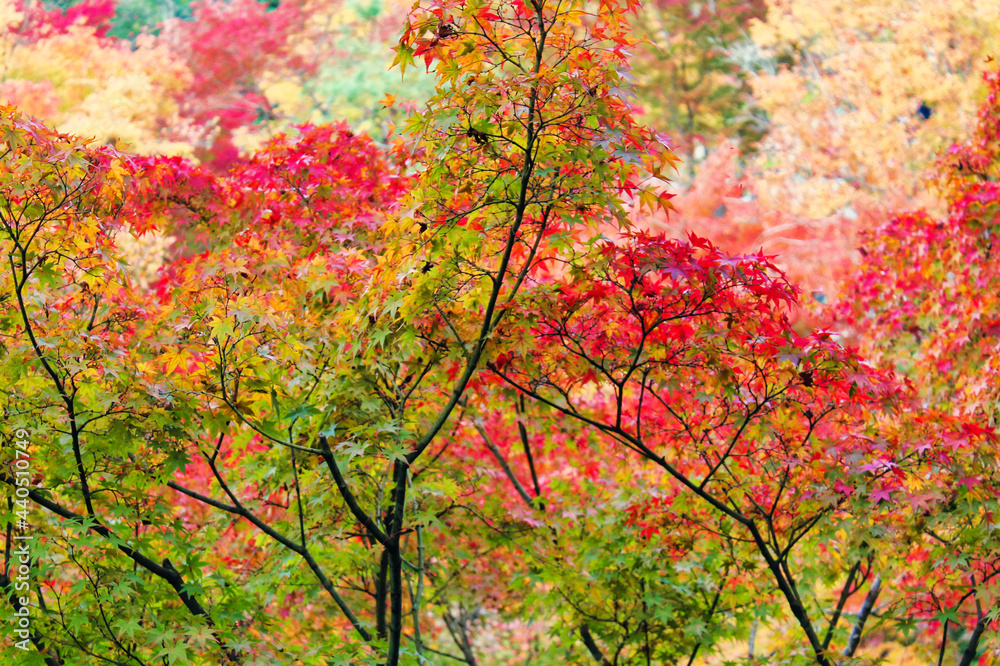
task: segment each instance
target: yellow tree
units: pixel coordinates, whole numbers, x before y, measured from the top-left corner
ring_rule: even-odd
[[[44,14],[22,9],[14,0],[0,0],[0,52],[3,64],[0,73],[0,99],[64,131],[124,145],[137,152],[183,154],[190,152],[190,146],[169,139],[167,129],[175,130],[178,123],[175,95],[187,85],[190,78],[189,69],[164,46],[154,44],[150,37],[140,38],[134,43],[103,37],[101,28],[82,21],[62,26],[52,25]]]
[[[757,69],[751,81],[757,102],[770,117],[770,131],[754,164],[762,181],[758,191],[765,203],[810,218],[823,218],[837,211],[855,212],[877,200],[883,207],[921,197],[922,172],[939,149],[967,133],[974,120],[980,74],[1000,26],[1000,5],[972,0],[943,0],[933,3],[916,0],[831,0],[818,9],[816,3],[805,0],[769,0],[765,20],[752,22],[750,33],[759,50],[744,63]]]

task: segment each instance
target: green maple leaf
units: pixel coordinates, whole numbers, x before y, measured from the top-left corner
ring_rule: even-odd
[[[115,623],[115,628],[120,635],[132,638],[143,628],[138,617],[125,617]]]
[[[184,633],[185,635],[189,637],[194,644],[200,646],[205,646],[213,643],[215,639],[215,635],[209,627],[204,625],[198,625],[187,628]]]
[[[189,663],[189,651],[186,645],[182,643],[175,643],[174,645],[164,648],[157,653],[155,657],[166,657],[169,664],[178,663]]]

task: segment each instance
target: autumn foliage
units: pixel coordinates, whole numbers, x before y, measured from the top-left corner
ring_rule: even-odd
[[[325,13],[310,2],[209,1],[131,42],[114,37],[110,4],[90,2],[64,12],[12,2],[4,95],[26,108],[0,107],[0,367],[4,418],[4,608],[31,621],[24,635],[3,634],[17,664],[176,663],[403,664],[874,663],[885,649],[921,663],[987,664],[996,652],[998,594],[996,341],[1000,320],[993,242],[1000,199],[1000,73],[987,72],[987,97],[970,138],[940,153],[935,182],[948,210],[911,208],[885,217],[895,171],[880,172],[848,144],[817,158],[797,139],[798,119],[772,131],[760,149],[814,168],[815,211],[774,204],[768,181],[725,142],[698,165],[685,191],[670,191],[674,142],[640,122],[631,96],[636,2],[436,0],[413,5],[392,54],[399,71],[423,70],[437,82],[422,111],[388,94],[386,118],[407,118],[383,144],[345,124],[291,124],[270,96],[278,79],[315,92]],[[751,139],[725,120],[751,78],[727,57],[745,29],[818,31],[774,81],[811,71],[818,91],[848,84],[834,65],[882,47],[857,24],[843,56],[796,5],[722,3],[710,9],[671,2],[657,8],[679,30],[669,77],[690,122],[685,128]],[[51,129],[30,112],[64,128],[93,121],[113,88],[129,133],[89,140]],[[865,165],[868,208],[817,194],[852,156]],[[801,107],[834,125],[851,117],[822,96]],[[15,547],[31,540],[24,589]],[[705,89],[728,81],[740,89],[714,99]],[[933,147],[916,141],[907,161]],[[855,21],[840,4],[836,20]]]
[[[913,544],[907,560],[923,565],[903,575],[903,587],[913,596],[921,617],[932,620],[946,636],[949,622],[970,627],[976,636],[983,633],[993,619],[990,613],[997,591],[997,545],[992,522],[1000,494],[993,460],[995,447],[996,393],[989,379],[994,364],[996,308],[992,301],[993,267],[992,250],[997,204],[996,173],[1000,78],[995,70],[985,75],[989,95],[979,113],[977,128],[970,139],[945,151],[938,163],[938,184],[948,203],[948,215],[938,218],[922,210],[898,214],[863,239],[864,267],[858,270],[839,312],[868,353],[895,364],[913,378],[923,401],[938,410],[938,421],[966,420],[968,432],[982,433],[983,440],[962,437],[950,445],[961,457],[939,455],[939,489],[928,498],[927,524],[922,526],[925,537]]]

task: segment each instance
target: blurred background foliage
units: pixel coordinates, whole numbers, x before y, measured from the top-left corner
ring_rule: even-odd
[[[634,79],[646,121],[671,135],[684,158],[675,187],[687,190],[711,151],[738,149],[737,175],[753,179],[755,195],[806,220],[858,216],[869,206],[893,207],[914,197],[927,205],[923,172],[937,151],[967,133],[977,104],[980,76],[1000,25],[1000,5],[969,0],[916,1],[837,0],[820,6],[807,0],[654,0],[646,4],[635,24]],[[430,78],[416,71],[404,78],[387,67],[409,3],[401,0],[213,0],[202,2],[187,0],[4,0],[0,17],[7,25],[2,97],[66,130],[124,141],[140,152],[186,152],[226,166],[237,154],[214,155],[210,144],[228,141],[244,153],[295,123],[342,120],[382,141],[410,104],[419,104],[433,91]],[[387,109],[386,94],[394,95],[398,104]]]

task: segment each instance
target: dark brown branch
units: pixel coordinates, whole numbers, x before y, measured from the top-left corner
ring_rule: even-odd
[[[387,611],[386,600],[388,588],[387,584],[389,563],[389,554],[388,549],[383,548],[379,563],[379,567],[375,581],[376,629],[377,636],[381,639],[385,639],[388,634],[387,630],[386,611]]]
[[[321,454],[333,476],[336,485],[348,508],[361,525],[366,529],[370,536],[383,546],[387,546],[391,538],[377,526],[372,518],[364,510],[357,501],[346,481],[325,436],[319,439]]]
[[[849,641],[842,654],[846,657],[852,657],[860,642],[865,623],[870,615],[881,590],[881,580],[880,576],[876,576],[859,612],[850,636]]]
[[[947,644],[949,621],[947,617],[942,625],[942,637],[937,666],[943,666],[943,661]]]
[[[452,617],[449,611],[443,612],[443,618],[450,635],[463,654],[464,661],[471,666],[476,666],[477,663],[467,631],[466,623],[463,618],[459,617],[458,619]],[[460,610],[460,614],[464,611]]]
[[[534,509],[535,507],[532,499],[516,476],[497,446],[491,439],[483,427],[477,425],[475,428],[482,438],[485,444],[499,464],[502,470],[521,498],[529,508]]]
[[[94,516],[81,516],[50,500],[35,490],[28,490],[29,496],[32,501],[53,513],[63,518],[85,527],[102,537],[117,548],[139,566],[167,582],[176,592],[179,599],[192,614],[203,617],[209,627],[214,629],[214,622],[209,614],[196,597],[186,590],[187,584],[178,570],[165,558],[161,565],[128,545]],[[237,651],[229,649],[216,634],[215,639],[222,650],[228,662],[237,663],[242,661]],[[1,475],[0,480],[12,486],[16,485],[16,480],[6,475]]]
[[[852,588],[855,577],[860,567],[860,560],[852,566],[839,598],[837,606],[830,621],[823,643],[823,650],[828,649],[833,637],[834,631],[842,613],[844,606],[851,595],[858,590]]]
[[[776,560],[771,554],[767,544],[755,524],[751,522],[747,527],[756,543],[758,550],[764,559],[788,604],[789,608],[806,635],[814,654],[815,659],[820,666],[832,666],[810,620],[806,609],[800,600],[794,588],[794,582],[786,578],[782,566],[783,562]]]
[[[541,496],[541,490],[531,449],[526,429],[520,418],[518,418],[517,424],[520,438],[526,455],[536,497]],[[519,415],[524,413],[524,398],[522,394],[520,398],[520,406]]]
[[[969,639],[968,643],[962,655],[959,666],[971,666],[978,656],[980,640],[988,622],[988,615],[982,612],[982,609],[977,598],[978,620]]]
[[[717,590],[710,608],[705,620],[706,624],[711,621],[711,619],[717,609],[721,596],[721,592],[727,581],[728,571],[727,570],[722,582]],[[699,641],[695,646],[686,666],[692,666],[693,663],[703,643]]]
[[[588,650],[595,660],[602,666],[613,666],[605,657],[599,647],[596,643],[591,633],[587,624],[583,622],[580,626],[579,630],[583,641]]]

